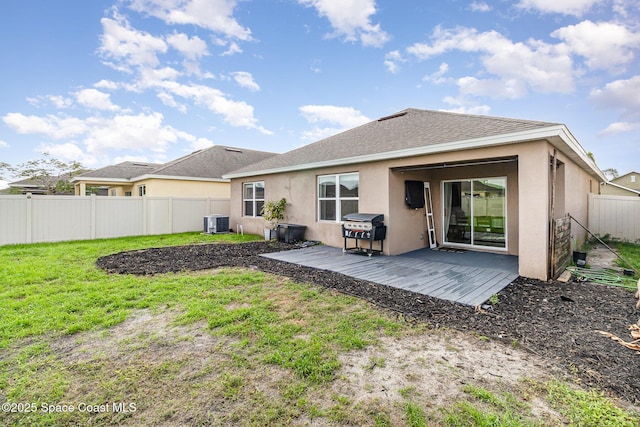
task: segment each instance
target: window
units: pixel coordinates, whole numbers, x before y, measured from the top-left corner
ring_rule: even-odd
[[[635,175],[631,175],[630,177],[631,183],[635,183],[636,181],[636,177]]]
[[[445,243],[459,244],[485,247],[506,248],[507,239],[506,232],[506,195],[507,182],[505,177],[497,177],[455,181],[443,181],[443,226]]]
[[[349,174],[328,175],[318,176],[318,220],[339,222],[344,215],[358,212],[359,204],[359,173],[347,173]]]
[[[115,189],[111,189],[110,191],[110,195],[112,196],[116,196],[117,194],[117,190]]]
[[[138,188],[139,197],[140,196],[145,196],[146,194],[146,185],[140,185]]]
[[[251,182],[243,184],[243,216],[256,217],[261,216],[261,211],[264,204],[264,182]]]

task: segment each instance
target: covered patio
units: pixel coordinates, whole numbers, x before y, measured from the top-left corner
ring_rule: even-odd
[[[430,296],[467,305],[475,306],[483,303],[518,277],[518,257],[512,255],[456,250],[434,250],[426,248],[395,256],[376,256],[370,257],[357,254],[345,253],[339,248],[319,245],[300,249],[266,254],[260,256],[305,266],[331,271],[375,283],[403,289]]]

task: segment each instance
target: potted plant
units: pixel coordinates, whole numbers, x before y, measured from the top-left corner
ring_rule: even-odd
[[[261,210],[261,214],[264,220],[269,224],[264,230],[264,234],[265,240],[271,240],[274,236],[273,231],[277,229],[278,222],[284,219],[284,215],[287,203],[286,198],[281,199],[276,201],[272,200],[265,202]]]

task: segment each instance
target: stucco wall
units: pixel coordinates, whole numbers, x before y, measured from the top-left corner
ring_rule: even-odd
[[[599,194],[599,182],[585,171],[561,153],[558,153],[558,160],[565,164],[562,168],[564,173],[558,175],[557,190],[557,199],[560,199],[555,210],[555,217],[559,218],[569,214],[581,223],[586,226],[588,222],[588,193]],[[573,221],[571,226],[574,249],[581,246],[585,242],[588,233]],[[549,147],[550,155],[553,153],[553,148]],[[565,182],[559,182],[562,177]],[[564,198],[564,203],[560,203],[562,198]]]
[[[605,195],[620,196],[624,196],[639,197],[638,194],[610,185],[603,184],[600,188],[601,190],[601,194]]]
[[[168,196],[179,197],[200,197],[223,198],[229,198],[231,194],[230,191],[230,184],[226,182],[211,182],[184,180],[162,179],[147,179],[135,183],[133,187],[132,195],[137,197],[139,186],[146,185],[146,196],[160,196],[164,197]]]
[[[262,176],[231,180],[231,225],[242,224],[245,232],[262,234],[265,222],[260,218],[242,217],[242,182],[265,181],[265,200],[285,198],[291,203],[287,209],[285,222],[307,225],[305,238],[321,241],[328,245],[342,247],[340,223],[317,222],[317,176],[326,174],[360,172],[360,212],[384,214],[388,229],[384,247],[386,254],[398,254],[425,247],[428,243],[424,209],[408,209],[404,202],[404,181],[408,179],[431,182],[434,215],[438,242],[442,243],[442,180],[500,177],[507,177],[507,253],[519,256],[519,273],[523,276],[542,279],[547,279],[548,256],[550,181],[550,158],[554,149],[547,141],[535,141],[524,144],[516,144],[355,165]],[[555,217],[570,213],[586,224],[587,210],[587,195],[589,191],[597,192],[598,182],[566,157],[559,154],[559,159],[564,165],[556,188],[562,194]],[[454,162],[494,159],[517,156],[517,162],[501,163],[403,172],[402,168],[420,165],[431,165]],[[575,231],[577,243],[583,240],[582,233]]]

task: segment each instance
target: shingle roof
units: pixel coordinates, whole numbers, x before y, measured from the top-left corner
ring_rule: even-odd
[[[288,152],[238,170],[233,171],[233,175],[291,167],[390,152],[400,150],[513,133],[560,125],[556,123],[497,117],[453,113],[410,108]]]
[[[121,180],[133,180],[138,177],[155,175],[162,176],[221,179],[223,175],[231,171],[274,156],[276,153],[252,150],[241,148],[222,146],[216,145],[190,154],[164,164],[136,162],[128,161],[94,170],[77,176],[74,180],[89,180],[93,178]]]
[[[190,154],[163,165],[150,172],[151,175],[178,176],[222,179],[223,175],[229,172],[266,159],[275,155],[276,153],[252,150],[241,148],[231,147],[216,145]]]
[[[146,174],[161,166],[162,164],[125,161],[121,163],[104,167],[78,175],[75,180],[80,180],[84,178],[96,178],[119,179],[123,179],[127,180],[138,176]]]

